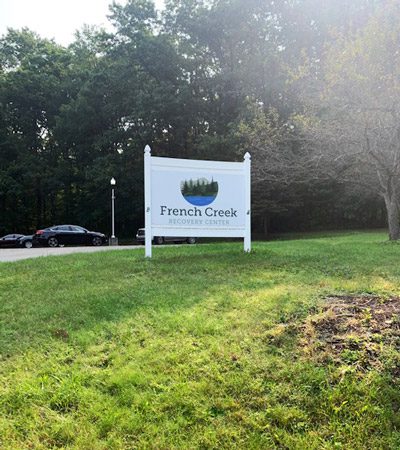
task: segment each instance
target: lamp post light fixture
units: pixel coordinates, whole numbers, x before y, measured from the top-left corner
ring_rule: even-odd
[[[110,180],[111,189],[111,193],[112,221],[112,234],[110,239],[109,240],[109,245],[112,246],[118,245],[118,239],[115,235],[115,191],[116,181],[114,177]]]

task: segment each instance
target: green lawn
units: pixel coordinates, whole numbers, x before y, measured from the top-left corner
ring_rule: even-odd
[[[355,352],[352,358],[324,360],[305,348],[302,326],[309,315],[318,313],[329,294],[374,294],[385,297],[400,295],[400,245],[387,243],[385,233],[352,233],[311,239],[255,243],[253,254],[244,254],[240,243],[155,248],[153,260],[144,260],[143,251],[125,251],[43,258],[0,265],[0,449],[28,449],[66,448],[83,449],[222,449],[400,449],[400,383],[395,375],[400,369],[400,357],[394,346],[381,344],[380,365],[361,369]]]

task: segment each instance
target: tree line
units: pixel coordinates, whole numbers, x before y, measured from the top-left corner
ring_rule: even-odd
[[[184,196],[196,196],[211,197],[215,196],[218,192],[218,183],[212,179],[212,181],[209,181],[203,178],[195,180],[191,179],[189,181],[185,180],[181,185],[181,191]]]
[[[253,225],[258,232],[355,227],[376,227],[389,224],[391,239],[400,238],[400,167],[399,74],[400,8],[394,0],[313,0],[167,0],[164,12],[157,12],[151,0],[129,0],[123,3],[111,3],[109,16],[113,32],[87,26],[76,32],[74,43],[64,47],[27,29],[9,30],[0,41],[0,232],[31,232],[38,228],[59,223],[73,223],[106,232],[110,229],[110,178],[117,179],[117,229],[120,236],[133,236],[136,228],[143,225],[143,148],[149,143],[155,156],[242,161],[245,151],[252,153],[253,178]]]

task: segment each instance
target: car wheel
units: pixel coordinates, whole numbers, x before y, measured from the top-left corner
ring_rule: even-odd
[[[196,242],[196,238],[192,237],[191,237],[187,239],[187,243],[190,244],[195,244]]]
[[[155,244],[160,245],[162,245],[164,242],[164,238],[160,236],[158,236],[154,238],[154,240]]]
[[[92,245],[95,246],[101,246],[103,242],[101,238],[97,236],[96,236],[94,237],[93,237],[92,241]]]
[[[50,237],[47,242],[48,246],[51,247],[57,247],[59,244],[58,239],[55,237]]]
[[[24,247],[28,249],[32,248],[33,245],[31,240],[26,240],[23,244]]]

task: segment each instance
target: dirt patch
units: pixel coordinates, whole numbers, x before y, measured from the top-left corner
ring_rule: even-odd
[[[330,296],[325,299],[326,303],[321,311],[317,314],[309,316],[302,328],[304,338],[302,343],[305,352],[320,359],[330,359],[338,362],[357,365],[362,368],[367,368],[379,364],[379,359],[383,351],[389,348],[400,349],[400,297],[386,299],[375,296]]]
[[[67,330],[61,329],[55,329],[53,330],[52,331],[52,335],[56,338],[66,341],[69,339],[69,334]]]

